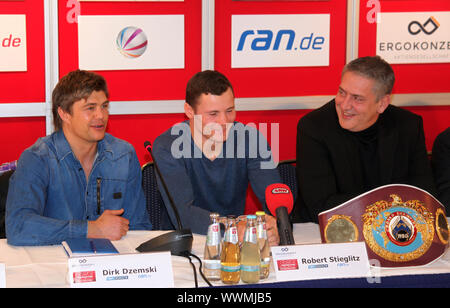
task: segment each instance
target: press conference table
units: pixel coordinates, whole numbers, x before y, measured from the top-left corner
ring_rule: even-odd
[[[6,288],[21,288],[48,287],[52,288],[69,287],[68,277],[68,258],[61,245],[37,247],[17,247],[8,245],[4,238],[0,242],[0,263],[6,264]],[[446,281],[450,281],[450,254],[448,250],[440,259],[426,266],[410,268],[383,269],[373,268],[374,275],[381,276],[381,281],[400,276],[404,278],[424,277],[438,280],[446,286]],[[195,287],[192,265],[185,257],[172,256],[172,262],[175,284],[176,288],[191,288]],[[130,231],[122,240],[112,242],[121,253],[134,253],[136,248],[142,243],[167,231]],[[296,244],[311,244],[320,243],[320,234],[318,225],[312,223],[294,224],[294,236]],[[300,283],[296,284],[291,282],[277,283],[272,264],[271,272],[268,279],[262,281],[260,287],[286,287],[305,286]],[[202,258],[206,236],[194,234],[193,253]],[[330,285],[327,281],[316,280],[302,283],[317,287]],[[198,285],[202,287],[208,286],[198,274]],[[360,280],[347,280],[351,283],[358,285]],[[225,286],[220,282],[214,282],[213,286]],[[198,261],[193,259],[194,264],[199,267]],[[239,286],[248,286],[241,283]],[[406,281],[404,279],[398,281]]]

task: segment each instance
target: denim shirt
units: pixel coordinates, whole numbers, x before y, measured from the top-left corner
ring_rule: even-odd
[[[134,148],[126,142],[107,134],[98,144],[97,155],[87,182],[82,165],[74,154],[62,131],[58,131],[49,136],[40,139],[32,146],[24,151],[19,160],[17,168],[10,180],[6,210],[6,234],[9,245],[49,245],[58,244],[69,238],[82,238],[87,236],[88,222],[96,220],[106,209],[115,210],[124,209],[123,217],[130,221],[130,230],[145,229],[151,230],[149,218],[141,183],[141,170]]]

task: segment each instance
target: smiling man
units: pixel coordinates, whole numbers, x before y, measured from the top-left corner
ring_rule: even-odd
[[[154,143],[154,155],[177,207],[184,227],[189,228],[195,233],[206,234],[210,220],[209,213],[216,212],[223,216],[244,214],[247,189],[249,183],[261,203],[265,208],[265,190],[268,185],[281,181],[265,138],[254,128],[235,121],[236,117],[234,90],[228,79],[221,72],[207,70],[194,75],[187,84],[185,110],[188,121],[177,124],[157,138]],[[269,243],[275,245],[279,243],[275,217],[266,214]],[[176,222],[167,196],[159,181],[160,189],[169,214],[165,228],[173,228]],[[239,224],[238,231],[242,240],[245,225]]]
[[[70,238],[107,238],[111,240],[119,240],[131,229],[151,229],[141,184],[141,172],[139,163],[133,147],[129,144],[106,133],[109,114],[109,105],[107,85],[103,77],[94,73],[77,70],[63,77],[53,90],[52,105],[55,133],[40,139],[33,145],[22,153],[17,168],[10,181],[6,212],[6,234],[9,245],[47,245],[58,244]]]
[[[297,176],[299,184],[299,195],[294,211],[294,221],[308,221],[317,222],[318,213],[334,207],[358,195],[380,186],[395,183],[402,183],[419,187],[433,194],[435,193],[431,169],[426,152],[422,118],[406,110],[390,105],[391,94],[395,79],[394,73],[390,65],[379,56],[358,58],[352,61],[344,67],[341,77],[341,81],[335,99],[300,119],[297,130]]]

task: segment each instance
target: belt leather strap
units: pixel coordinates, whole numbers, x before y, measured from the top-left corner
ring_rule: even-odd
[[[445,208],[439,201],[426,191],[412,186],[400,184],[393,184],[377,188],[352,199],[334,208],[318,214],[322,243],[329,243],[359,241],[364,241],[367,249],[369,260],[373,259],[378,260],[381,267],[400,267],[425,265],[434,261],[443,255],[448,247],[449,239],[449,228],[446,215]]]

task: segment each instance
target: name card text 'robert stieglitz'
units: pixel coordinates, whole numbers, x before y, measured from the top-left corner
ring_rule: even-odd
[[[352,243],[324,244],[285,246],[271,247],[277,281],[286,281],[315,279],[338,278],[366,277],[371,275],[367,253],[364,242],[356,242]]]

